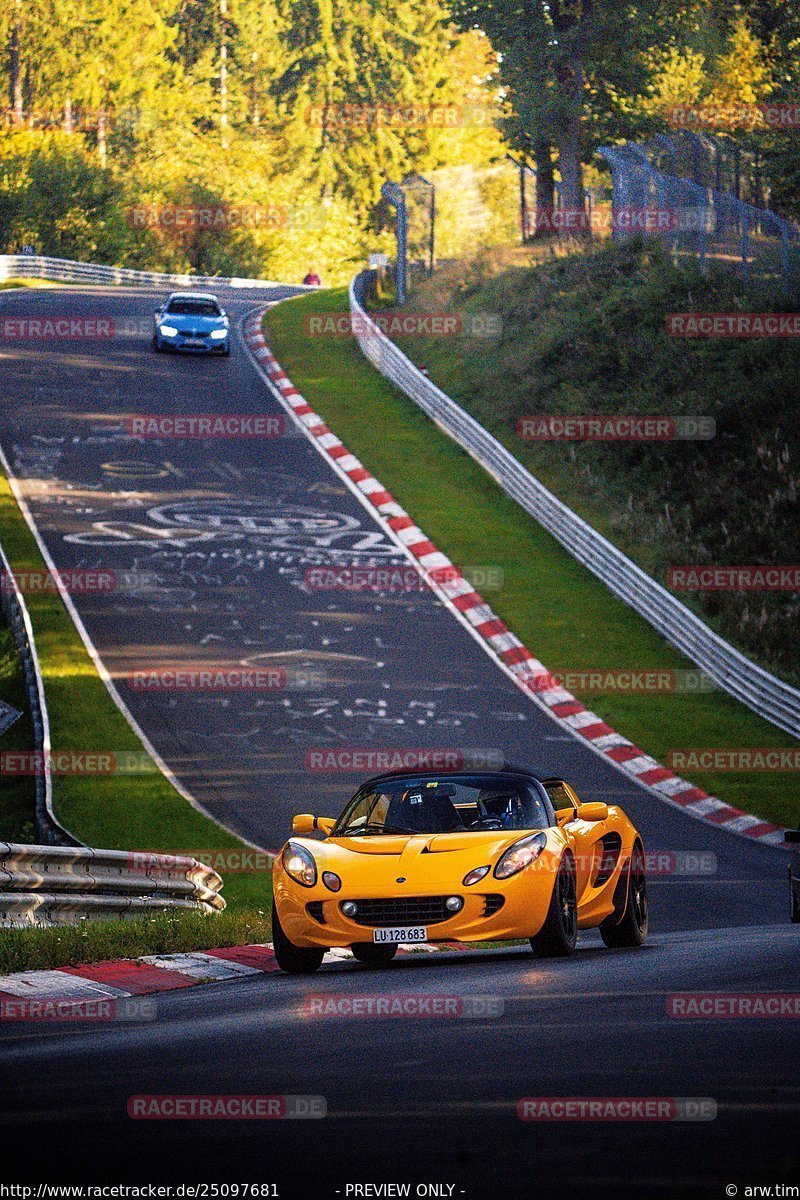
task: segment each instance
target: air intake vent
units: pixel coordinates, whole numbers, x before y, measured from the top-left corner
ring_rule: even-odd
[[[484,917],[490,917],[499,911],[503,906],[505,902],[504,896],[497,894],[484,895],[484,909],[482,915]]]
[[[599,887],[608,882],[617,865],[622,846],[622,839],[618,833],[613,832],[605,835],[600,846],[601,856],[594,882],[594,887]]]
[[[445,921],[457,915],[446,908],[447,896],[430,896],[426,897],[413,897],[359,900],[357,913],[351,919],[360,925],[376,927],[387,927],[397,925],[430,925]]]
[[[325,923],[323,912],[323,901],[315,901],[307,904],[306,908],[309,915],[315,920],[321,924]]]

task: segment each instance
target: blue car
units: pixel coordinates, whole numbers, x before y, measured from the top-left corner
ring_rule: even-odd
[[[209,293],[174,292],[169,297],[163,307],[156,310],[152,345],[157,352],[172,350],[211,353],[228,356],[230,352],[230,325],[227,315],[220,305],[217,297]]]

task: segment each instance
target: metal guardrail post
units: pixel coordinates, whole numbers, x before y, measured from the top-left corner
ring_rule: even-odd
[[[388,180],[382,185],[381,194],[396,210],[395,230],[397,247],[397,259],[395,273],[397,296],[397,302],[399,306],[404,306],[407,301],[407,217],[405,196],[400,186]]]
[[[36,649],[32,625],[25,601],[15,578],[9,560],[0,544],[0,602],[12,633],[22,669],[29,711],[34,733],[34,751],[41,756],[42,769],[35,773],[35,815],[38,835],[52,845],[80,846],[82,844],[55,818],[52,799],[52,778],[49,761],[50,745],[49,723],[43,682]]]
[[[748,206],[743,206],[741,229],[741,251],[742,271],[745,282],[749,284],[750,280],[749,252],[750,234],[750,214]]]

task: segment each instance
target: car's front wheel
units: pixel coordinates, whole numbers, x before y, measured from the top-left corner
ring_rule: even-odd
[[[273,946],[276,960],[280,969],[289,974],[310,974],[315,972],[322,963],[324,955],[324,949],[299,947],[295,946],[288,938],[282,928],[274,901],[273,900],[272,911]]]
[[[642,849],[638,847],[634,852],[631,864],[626,905],[622,919],[616,924],[600,926],[601,937],[608,948],[640,947],[646,942],[649,922],[649,913],[644,856]]]
[[[351,951],[356,959],[367,966],[377,968],[387,966],[395,957],[398,948],[396,944],[355,943],[351,947]]]
[[[530,939],[531,948],[539,958],[564,957],[574,953],[577,941],[577,899],[574,861],[570,854],[565,854],[561,862],[556,878],[546,920],[539,933]]]
[[[162,348],[157,334],[154,333],[152,338],[151,345],[154,352],[161,352]]]

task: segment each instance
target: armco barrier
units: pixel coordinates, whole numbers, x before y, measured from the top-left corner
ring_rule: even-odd
[[[280,282],[258,279],[149,272],[134,269],[79,262],[41,256],[19,255],[0,255],[0,281],[16,278],[39,279],[55,282],[81,283],[89,285],[111,285],[172,286],[188,288],[208,287],[255,288],[265,288],[283,286]],[[299,285],[290,285],[301,290],[312,290]]]
[[[174,909],[194,910],[209,913],[225,909],[225,902],[219,893],[223,881],[215,871],[191,858],[79,847],[23,845],[0,842],[0,926],[73,924],[88,919],[119,919],[157,910]]]
[[[647,620],[672,645],[705,671],[721,688],[779,728],[800,738],[800,691],[761,668],[719,636],[685,606],[543,486],[501,443],[415,367],[399,348],[370,321],[361,304],[369,272],[363,272],[350,286],[350,310],[357,318],[358,339],[362,352],[385,377],[396,385],[496,479],[502,490],[552,534],[578,562],[587,567],[619,598]]]
[[[42,678],[29,613],[3,549],[0,544],[0,605],[12,632],[22,668],[29,710],[34,732],[34,749],[43,755],[44,769],[35,776],[36,800],[36,820],[38,836],[55,845],[77,846],[81,844],[59,823],[53,812],[52,797],[52,779],[49,760],[50,742],[49,724]]]

